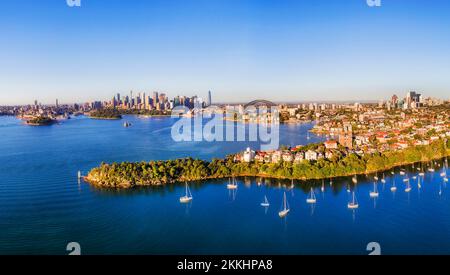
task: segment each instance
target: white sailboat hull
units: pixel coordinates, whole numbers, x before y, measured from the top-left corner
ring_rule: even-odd
[[[282,218],[286,217],[290,211],[291,210],[284,210],[279,212],[279,217]]]
[[[232,190],[238,189],[237,188],[237,186],[235,185],[227,185],[227,189]]]
[[[181,197],[180,199],[180,203],[188,203],[192,201],[194,199],[191,197]]]

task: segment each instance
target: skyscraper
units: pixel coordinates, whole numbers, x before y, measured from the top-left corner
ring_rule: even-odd
[[[208,91],[207,106],[211,106],[212,104],[212,98],[211,91]]]
[[[152,97],[153,100],[153,104],[155,108],[158,102],[158,92],[154,92],[153,95],[153,99]]]

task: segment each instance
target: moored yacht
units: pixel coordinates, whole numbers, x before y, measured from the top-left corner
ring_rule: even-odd
[[[266,195],[264,198],[264,200],[261,204],[262,207],[269,207],[270,205],[269,201],[268,200]]]
[[[192,195],[189,188],[188,183],[186,183],[186,185],[185,196],[181,197],[180,199],[180,203],[188,203],[192,201],[193,199]]]
[[[227,185],[227,189],[232,190],[234,190],[238,188],[238,185],[234,177],[232,180],[232,183],[230,180],[229,183]]]
[[[314,190],[313,189],[312,187],[311,190],[311,191],[309,196],[306,201],[307,201],[308,204],[315,204],[317,201]]]
[[[290,210],[287,200],[286,196],[286,192],[284,192],[283,203],[282,209],[279,213],[279,217],[282,218],[286,217],[290,211]]]
[[[375,198],[379,197],[379,193],[377,188],[377,184],[375,181],[374,186],[374,187],[373,191],[370,192],[370,196],[371,198]]]
[[[356,198],[355,192],[353,192],[351,201],[348,204],[348,208],[351,209],[355,209],[359,208],[359,205]]]

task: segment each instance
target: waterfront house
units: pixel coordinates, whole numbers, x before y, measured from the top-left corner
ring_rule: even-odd
[[[268,154],[264,152],[257,152],[254,159],[255,159],[256,162],[264,162],[265,158],[265,156]]]
[[[295,156],[294,162],[295,161],[297,163],[299,163],[305,159],[305,157],[303,152],[297,152]]]
[[[316,152],[312,150],[308,150],[305,154],[305,159],[310,161],[315,160],[317,160],[318,156],[317,152]]]
[[[328,149],[336,149],[338,148],[338,144],[337,141],[333,140],[329,140],[329,141],[324,142],[325,148]]]
[[[284,162],[292,162],[293,160],[293,155],[288,151],[286,151],[282,153],[282,158]]]
[[[405,141],[400,141],[396,143],[397,147],[397,148],[401,149],[405,149],[409,147],[408,143]]]
[[[281,161],[282,157],[282,155],[280,151],[275,151],[272,155],[272,163],[279,163]]]
[[[251,150],[251,148],[246,148],[248,149],[244,152],[243,157],[243,162],[247,162],[248,163],[253,161],[255,157],[255,151]]]
[[[328,149],[325,153],[325,157],[326,159],[330,159],[333,158],[334,154],[333,151],[329,150]]]

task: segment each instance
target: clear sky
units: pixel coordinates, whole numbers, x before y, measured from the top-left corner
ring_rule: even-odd
[[[107,100],[117,93],[162,91],[171,95],[197,95],[205,97],[208,90],[213,90],[213,100],[223,102],[265,99],[276,101],[352,100],[376,100],[388,97],[394,93],[404,95],[409,90],[416,90],[426,95],[448,99],[450,87],[450,0],[382,0],[382,7],[370,8],[363,0],[81,0],[81,8],[69,8],[64,0],[0,0],[0,105],[32,103],[36,99],[43,103],[53,103],[57,97],[61,103]]]

